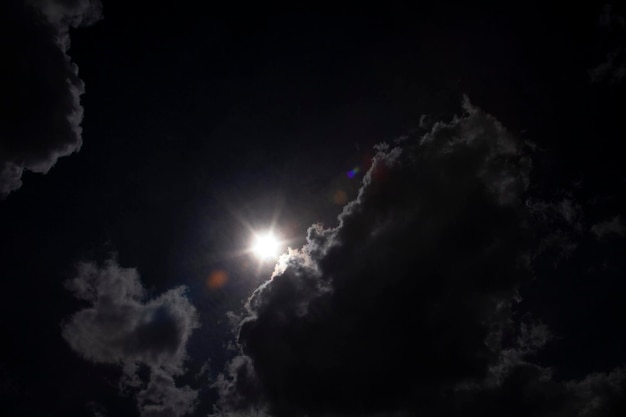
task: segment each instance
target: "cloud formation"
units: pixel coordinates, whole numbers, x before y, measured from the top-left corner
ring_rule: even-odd
[[[594,83],[606,83],[612,85],[620,83],[626,75],[626,25],[623,17],[616,12],[611,4],[605,4],[600,11],[597,21],[597,26],[599,38],[599,50],[604,53],[602,60],[589,70],[590,79]]]
[[[611,236],[620,237],[626,233],[626,229],[624,225],[623,221],[619,215],[618,215],[609,220],[603,221],[593,225],[591,228],[591,231],[595,236],[598,240],[605,240]]]
[[[90,302],[90,307],[77,312],[63,324],[63,336],[73,350],[90,362],[122,365],[124,370],[124,378],[121,382],[122,388],[138,389],[137,404],[143,417],[162,416],[181,416],[191,411],[195,404],[197,392],[188,387],[176,387],[174,377],[184,374],[183,362],[186,358],[186,343],[195,328],[199,327],[196,311],[185,296],[185,287],[170,290],[154,299],[144,302],[145,292],[135,269],[122,268],[113,261],[108,261],[102,268],[92,263],[79,264],[77,275],[66,284],[77,298]],[[147,366],[150,371],[149,381],[145,387],[137,372],[141,365]]]
[[[216,415],[326,416],[429,415],[466,416],[532,416],[602,416],[624,392],[623,373],[601,374],[582,381],[563,383],[552,380],[549,370],[527,361],[550,337],[545,325],[517,321],[512,313],[519,299],[518,288],[533,279],[530,262],[535,241],[532,212],[523,202],[532,166],[524,146],[495,119],[466,101],[463,115],[447,123],[436,123],[422,137],[408,137],[392,145],[380,145],[356,200],[345,206],[337,227],[311,226],[305,245],[282,256],[271,279],[256,290],[247,303],[248,314],[238,329],[242,355],[234,359],[215,384],[222,398]],[[573,208],[566,204],[561,211],[567,222],[573,221]],[[586,411],[580,404],[594,404]]]
[[[3,93],[0,99],[0,198],[4,198],[10,193],[21,187],[23,171],[47,173],[60,157],[68,155],[80,149],[82,142],[82,130],[80,125],[83,117],[83,109],[80,103],[80,97],[84,92],[84,83],[78,76],[78,68],[68,55],[69,43],[69,29],[94,23],[101,18],[101,5],[99,0],[5,0],[0,7],[0,25],[3,29],[2,41],[3,63],[0,78]]]

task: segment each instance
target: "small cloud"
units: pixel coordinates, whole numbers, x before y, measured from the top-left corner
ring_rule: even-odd
[[[559,204],[559,210],[561,214],[568,224],[573,224],[580,219],[581,215],[581,209],[579,205],[575,203],[570,199],[564,198]]]
[[[597,24],[598,35],[600,44],[599,48],[599,52],[603,54],[603,59],[588,71],[592,83],[606,83],[612,85],[620,83],[626,75],[626,28],[624,17],[615,12],[614,7],[610,4],[605,4],[598,15]]]
[[[186,358],[186,345],[191,333],[199,326],[196,311],[185,296],[185,287],[170,290],[152,300],[145,300],[145,291],[135,270],[121,267],[111,259],[102,266],[91,263],[82,263],[78,265],[76,276],[65,285],[77,298],[87,301],[91,306],[77,312],[63,323],[62,334],[73,350],[87,360],[97,363],[117,364],[123,367],[124,375],[120,383],[122,389],[138,390],[137,404],[142,416],[181,416],[194,409],[197,392],[188,387],[177,387],[174,378],[184,373],[183,363]],[[137,373],[139,365],[145,365],[150,371],[149,381],[145,387]]]
[[[622,219],[621,216],[617,215],[610,220],[600,222],[596,224],[591,227],[591,231],[595,236],[599,240],[603,240],[607,239],[611,237],[623,237],[626,231],[626,228]]]

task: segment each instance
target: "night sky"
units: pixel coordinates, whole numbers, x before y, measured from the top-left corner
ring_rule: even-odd
[[[382,2],[375,6],[303,4],[282,7],[269,4],[87,0],[2,0],[0,7],[0,169],[0,416],[76,417],[613,417],[626,416],[626,166],[622,149],[626,136],[626,11],[621,5],[587,1],[562,7],[541,2]],[[279,240],[274,252],[261,259],[254,249],[254,239],[267,233]]]

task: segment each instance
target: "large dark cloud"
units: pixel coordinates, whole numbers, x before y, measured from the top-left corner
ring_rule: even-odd
[[[78,76],[78,68],[68,56],[70,28],[93,23],[99,19],[101,7],[99,0],[5,0],[0,7],[1,47],[3,56],[0,77],[2,95],[0,99],[0,199],[21,186],[24,170],[46,174],[58,159],[78,150],[82,143],[81,123],[84,112],[79,100],[84,91],[84,84]]]
[[[581,381],[558,382],[551,379],[550,371],[527,360],[550,339],[548,329],[539,322],[517,321],[514,311],[520,286],[534,279],[530,264],[535,244],[540,241],[531,224],[537,217],[524,201],[531,165],[524,144],[511,135],[497,120],[466,102],[463,115],[447,123],[437,123],[421,136],[404,138],[391,145],[381,145],[356,199],[344,208],[337,227],[312,226],[302,250],[291,250],[279,260],[272,278],[253,293],[248,303],[248,315],[239,326],[239,341],[242,351],[216,383],[222,401],[216,413],[235,415],[310,416],[384,415],[523,416],[607,415],[624,392],[623,373],[600,374]],[[567,223],[576,223],[574,205],[564,202],[559,211]],[[594,404],[584,412],[580,404]]]
[[[123,365],[124,376],[121,382],[122,389],[138,389],[137,404],[142,416],[181,416],[193,409],[198,393],[189,387],[176,387],[174,377],[184,374],[183,364],[186,357],[186,344],[193,330],[199,326],[196,311],[184,294],[185,287],[173,289],[152,300],[144,302],[145,293],[135,269],[120,268],[114,261],[109,261],[102,267],[89,263],[79,264],[77,276],[68,282],[67,286],[77,297],[90,303],[90,307],[77,312],[63,324],[63,336],[73,349],[86,359],[98,363]],[[149,380],[145,386],[138,373],[139,366],[147,366],[150,371]]]

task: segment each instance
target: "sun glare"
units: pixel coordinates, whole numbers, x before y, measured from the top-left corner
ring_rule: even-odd
[[[278,257],[280,247],[280,243],[276,236],[270,232],[263,234],[255,236],[252,248],[252,251],[256,257],[260,260],[265,260]]]

